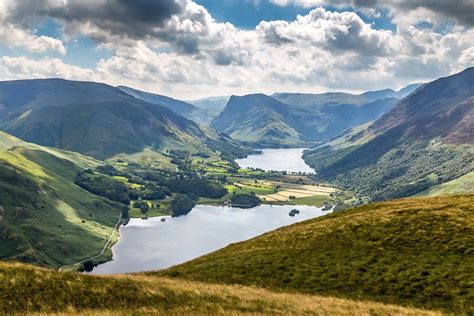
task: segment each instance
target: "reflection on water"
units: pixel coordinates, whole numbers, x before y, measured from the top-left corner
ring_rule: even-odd
[[[231,243],[246,240],[277,228],[297,222],[327,214],[319,208],[308,206],[297,206],[301,213],[292,218],[288,214],[295,206],[277,206],[263,205],[250,209],[244,209],[216,206],[198,205],[186,216],[175,218],[167,217],[164,223],[159,216],[148,220],[132,219],[127,226],[121,227],[120,232],[120,241],[112,248],[114,259],[95,268],[93,274],[103,274],[135,272],[166,268],[195,258],[226,246]]]
[[[314,170],[306,164],[302,158],[304,148],[294,148],[290,149],[263,149],[261,155],[250,155],[246,158],[236,160],[240,167],[245,168],[259,168],[267,171],[271,170],[278,171],[299,172],[314,173]]]

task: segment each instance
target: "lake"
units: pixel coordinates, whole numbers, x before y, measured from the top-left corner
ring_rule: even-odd
[[[303,151],[307,148],[293,148],[289,149],[263,149],[262,154],[250,155],[246,158],[242,159],[237,159],[236,161],[241,168],[258,168],[267,171],[273,170],[276,171],[299,172],[314,173],[314,170],[306,164],[302,158]]]
[[[166,221],[162,222],[162,217],[151,218],[147,220],[137,219],[131,219],[128,225],[120,227],[120,238],[117,244],[113,246],[113,260],[98,266],[93,270],[92,274],[108,274],[134,272],[162,269],[185,262],[224,247],[230,244],[252,238],[283,226],[324,215],[328,213],[320,208],[308,206],[279,206],[263,205],[250,209],[246,209],[218,206],[197,205],[188,215],[174,218],[165,217]],[[294,217],[289,217],[289,212],[296,207],[301,212]]]

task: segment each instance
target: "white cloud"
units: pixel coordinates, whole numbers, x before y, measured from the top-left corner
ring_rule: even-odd
[[[66,64],[59,59],[55,58],[53,59],[45,58],[36,60],[21,56],[22,57],[14,57],[4,56],[0,58],[0,73],[2,77],[2,80],[9,80],[31,78],[46,78],[57,77],[74,80],[88,80],[92,81],[97,79],[92,70]]]
[[[60,59],[47,59],[33,60],[22,57],[18,58],[2,57],[0,72],[3,79],[51,76],[102,81],[117,85],[126,85],[186,99],[215,95],[284,91],[317,92],[328,90],[356,91],[389,87],[400,87],[408,83],[428,80],[457,71],[462,67],[472,66],[473,61],[474,34],[470,28],[458,26],[439,32],[434,28],[420,29],[401,19],[396,31],[375,29],[372,25],[364,22],[356,12],[331,12],[322,8],[317,8],[291,22],[281,21],[262,22],[253,30],[242,30],[229,23],[216,22],[205,8],[189,0],[179,0],[180,10],[147,30],[148,36],[136,37],[132,31],[121,33],[119,27],[97,22],[94,17],[103,15],[87,12],[88,20],[78,20],[64,17],[58,20],[63,27],[67,39],[87,35],[97,40],[102,47],[110,51],[113,56],[101,60],[94,71],[65,64]],[[43,51],[55,43],[33,45],[33,37],[25,49],[32,51]],[[55,6],[77,0],[56,0]],[[28,29],[24,29],[25,34],[33,34]],[[6,45],[14,45],[10,39]],[[312,6],[319,1],[310,1]],[[283,6],[287,1],[279,1]],[[21,34],[12,37],[22,38]]]
[[[0,42],[5,44],[10,47],[23,49],[30,52],[39,53],[43,53],[51,51],[56,51],[63,55],[66,53],[66,49],[62,41],[58,39],[46,36],[38,36],[32,33],[32,31],[18,26],[13,23],[9,22],[9,3],[5,1],[6,2],[0,2]]]

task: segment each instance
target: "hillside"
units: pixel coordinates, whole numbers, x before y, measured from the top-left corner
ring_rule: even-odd
[[[439,313],[410,308],[363,301],[353,301],[335,298],[295,294],[277,293],[253,287],[248,287],[211,284],[137,275],[131,276],[97,277],[71,273],[63,273],[20,264],[0,263],[0,292],[2,296],[0,303],[0,313],[10,314],[39,313],[56,313],[97,315],[134,314],[217,314],[246,315],[267,314],[290,315],[313,314],[322,315],[356,315],[369,314],[386,315],[440,315]]]
[[[164,107],[142,101],[131,96],[116,88],[103,84],[52,79],[28,80],[0,82],[0,129],[27,141],[39,144],[78,152],[102,159],[121,153],[130,154],[143,151],[147,146],[161,151],[168,148],[180,147],[196,151],[204,149],[201,143],[208,138],[198,125]]]
[[[315,123],[324,119],[318,115],[282,103],[268,96],[261,94],[254,94],[241,97],[232,96],[224,109],[211,123],[211,127],[221,132],[225,133],[238,140],[253,143],[258,146],[295,146],[310,142],[315,138],[318,132],[318,127]]]
[[[65,152],[26,143],[0,132],[0,204],[4,212],[0,221],[0,258],[18,260],[56,267],[73,262],[98,253],[108,238],[123,209],[124,205],[94,195],[73,184],[76,173],[86,167],[98,166],[98,162],[90,158],[74,153]]]
[[[392,108],[399,99],[391,97],[385,97],[380,94],[381,98],[361,96],[339,93],[331,93],[322,95],[286,94],[277,94],[275,98],[261,94],[249,95],[240,97],[232,96],[223,111],[212,121],[211,126],[216,129],[227,134],[236,139],[252,143],[256,146],[304,146],[328,140],[349,127],[356,126],[378,118]]]
[[[433,186],[424,191],[418,193],[414,196],[440,196],[444,195],[465,194],[472,194],[474,191],[474,171],[473,171],[453,180],[436,185]]]
[[[456,179],[474,170],[474,91],[471,86],[474,79],[474,68],[470,68],[460,73],[426,84],[401,101],[389,112],[371,124],[362,128],[346,131],[330,142],[305,153],[305,161],[317,170],[318,176],[354,191],[358,194],[379,200],[413,195],[436,185]]]
[[[197,123],[207,125],[211,122],[212,118],[210,114],[205,110],[197,107],[192,104],[178,100],[165,96],[155,94],[146,92],[123,86],[119,86],[118,88],[128,94],[136,98],[144,101],[150,103],[165,107],[182,116]]]
[[[357,299],[366,299],[432,309],[440,309],[458,314],[474,312],[474,294],[472,287],[474,272],[474,195],[466,196],[398,200],[371,204],[281,228],[250,240],[231,245],[223,249],[181,265],[154,274],[191,280],[232,284],[250,285],[276,290]]]

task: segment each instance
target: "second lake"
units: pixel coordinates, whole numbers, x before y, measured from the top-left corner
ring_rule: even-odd
[[[291,148],[289,149],[263,149],[262,154],[250,155],[246,158],[235,160],[241,168],[258,168],[267,171],[273,170],[276,171],[299,172],[314,173],[314,170],[303,161],[302,156],[304,148]]]

